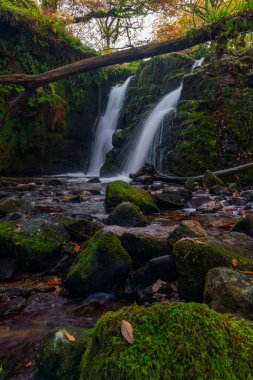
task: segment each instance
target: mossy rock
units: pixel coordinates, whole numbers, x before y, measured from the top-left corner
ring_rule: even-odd
[[[59,328],[51,330],[42,342],[39,348],[36,360],[37,370],[38,368],[37,380],[78,380],[80,375],[79,371],[79,367],[82,356],[85,351],[87,344],[87,342],[90,337],[92,330],[87,330],[82,328],[70,327],[66,327],[59,329]],[[70,342],[65,336],[66,333],[74,337],[76,341]]]
[[[0,222],[0,256],[14,258],[18,261],[18,268],[21,270],[41,270],[46,268],[51,264],[56,262],[60,257],[62,245],[70,239],[68,234],[63,227],[55,223],[37,222],[34,221],[26,225],[18,226],[13,222]]]
[[[65,216],[56,218],[57,222],[62,225],[66,228],[70,235],[72,240],[80,242],[87,240],[88,240],[99,230],[104,226],[100,223],[80,218],[69,217]]]
[[[224,187],[224,182],[216,175],[212,172],[208,170],[207,170],[204,175],[203,181],[206,188],[207,187],[209,189],[217,185]]]
[[[168,239],[168,242],[171,247],[178,241],[184,238],[192,238],[205,237],[207,236],[207,232],[205,230],[198,221],[194,220],[183,220],[179,225],[171,234]]]
[[[236,258],[237,268],[240,270],[253,270],[253,260],[243,256],[238,253],[230,247],[217,240],[209,238],[198,238],[194,239],[186,238],[175,243],[173,253],[175,257],[177,270],[179,276],[178,285],[178,289],[180,297],[188,301],[198,301],[202,302],[206,276],[209,270],[216,267],[233,267],[232,261]]]
[[[109,216],[108,219],[107,223],[111,225],[117,225],[125,227],[142,227],[146,226],[149,222],[146,216],[142,214],[139,207],[134,204],[130,202],[124,202],[115,207],[115,208]]]
[[[244,218],[240,218],[233,226],[232,225],[231,232],[241,232],[246,234],[253,238],[253,217],[250,217],[248,216]]]
[[[136,188],[132,186],[126,182],[122,181],[115,181],[108,184],[106,191],[105,205],[107,210],[111,210],[112,209],[121,203],[127,201],[131,202],[138,206],[144,213],[155,213],[160,212],[154,201],[151,195],[143,190]]]
[[[103,291],[105,287],[113,284],[125,278],[130,271],[132,265],[132,261],[130,256],[123,248],[119,239],[115,234],[98,231],[95,235],[89,242],[87,248],[79,254],[77,258],[67,274],[65,281],[65,285],[72,293],[79,294],[87,294],[95,292]]]
[[[238,380],[253,379],[253,365],[252,357],[253,343],[253,324],[248,321],[236,318],[230,315],[223,315],[211,310],[205,305],[190,303],[175,303],[173,304],[159,304],[148,307],[133,306],[124,308],[117,312],[110,312],[103,316],[97,324],[90,340],[86,351],[82,359],[80,380],[128,380],[132,379],[139,380],[186,380],[207,379]],[[121,323],[123,319],[132,324],[134,337],[133,344],[129,344],[121,335]]]
[[[253,278],[251,275],[247,275],[240,273],[234,269],[224,268],[213,268],[208,272],[204,291],[204,302],[210,306],[209,307],[221,313],[231,313],[237,316],[251,320],[253,320]]]
[[[24,200],[20,199],[13,198],[9,198],[0,202],[0,214],[5,215],[10,214],[8,213],[13,213],[25,208],[27,205],[27,204]]]

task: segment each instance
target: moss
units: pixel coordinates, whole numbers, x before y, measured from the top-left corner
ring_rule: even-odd
[[[65,327],[61,329],[57,328],[52,330],[44,339],[39,348],[36,359],[36,363],[38,370],[37,378],[41,380],[62,380],[79,379],[79,365],[87,344],[87,342],[91,334],[92,330],[87,330],[82,328],[70,327]],[[69,342],[64,335],[65,332],[75,337],[75,342]]]
[[[213,173],[211,171],[207,170],[204,175],[203,181],[205,186],[210,189],[212,187],[217,185],[222,186],[224,186],[225,185],[223,181],[217,176]]]
[[[229,315],[222,315],[211,310],[207,306],[193,303],[186,304],[178,303],[176,304],[160,304],[145,308],[136,306],[125,308],[115,313],[111,312],[102,317],[95,327],[94,332],[82,360],[82,368],[80,380],[105,380],[109,379],[122,380],[152,380],[157,379],[170,380],[188,380],[203,379],[236,380],[253,379],[253,365],[252,359],[253,339],[253,323],[235,318]],[[126,342],[121,335],[121,320],[126,320],[130,322],[133,328],[134,340],[132,345]]]
[[[133,203],[139,207],[143,212],[150,213],[155,212],[159,212],[158,208],[155,204],[153,199],[151,195],[144,191],[140,189],[136,188],[132,186],[126,182],[122,181],[115,181],[108,184],[106,191],[105,205],[108,210],[113,208],[124,201],[128,201]]]
[[[208,238],[200,238],[198,239],[183,239],[175,243],[173,253],[175,257],[177,269],[179,276],[178,286],[180,297],[183,299],[191,301],[202,301],[206,276],[209,270],[216,267],[233,267],[232,262],[233,258],[237,260],[237,268],[240,270],[253,270],[253,262],[251,259],[241,255],[228,246],[220,242],[220,241]]]
[[[50,263],[58,258],[61,250],[60,251],[61,246],[67,237],[61,233],[63,232],[52,226],[45,226],[41,230],[27,231],[23,230],[13,222],[0,222],[0,248],[1,256],[5,257],[6,256],[16,258],[19,265],[19,269],[24,270],[37,270],[46,268]]]
[[[107,223],[113,225],[113,224],[125,227],[141,227],[146,226],[149,222],[146,216],[142,214],[139,207],[129,202],[125,202],[121,203],[113,209],[112,213],[109,215]]]
[[[66,276],[65,285],[71,292],[78,294],[85,294],[104,290],[106,286],[111,285],[125,277],[131,269],[132,261],[128,253],[124,250],[118,237],[112,233],[106,233],[102,231],[98,231],[93,238],[89,241],[86,249],[80,253]]]

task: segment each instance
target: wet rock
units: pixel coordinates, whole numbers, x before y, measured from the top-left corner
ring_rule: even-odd
[[[179,189],[169,188],[170,187],[163,189],[162,193],[160,193],[155,195],[155,199],[159,207],[165,209],[176,209],[183,208],[185,205],[187,201],[191,200],[192,196],[192,192],[190,190],[184,189]]]
[[[197,186],[195,182],[193,181],[195,180],[193,180],[189,178],[189,179],[186,180],[184,184],[184,187],[189,190],[191,191],[195,191],[197,188]]]
[[[253,260],[241,255],[234,249],[232,247],[217,240],[209,238],[190,239],[186,239],[183,239],[175,243],[173,251],[175,258],[177,270],[179,275],[178,284],[178,288],[180,297],[188,301],[193,301],[202,302],[203,298],[203,294],[206,276],[209,270],[216,267],[232,267],[233,258],[235,259],[239,270],[253,270]]]
[[[130,174],[130,178],[135,179],[142,176],[150,176],[154,177],[159,176],[160,173],[157,170],[153,165],[146,163],[143,167],[134,174]]]
[[[60,186],[64,184],[60,179],[54,178],[52,179],[47,179],[45,182],[46,185],[53,186]]]
[[[25,298],[19,297],[15,297],[11,299],[4,305],[4,307],[2,311],[2,315],[7,316],[12,314],[16,314],[20,312],[25,306],[26,302]],[[0,307],[1,310],[3,308],[1,307]]]
[[[218,184],[210,188],[209,193],[213,195],[220,195],[220,194],[225,192],[225,187]]]
[[[9,198],[0,202],[0,214],[1,214],[5,215],[10,213],[14,213],[20,210],[25,208],[27,205],[25,201],[21,199],[13,198]]]
[[[108,219],[108,224],[115,225],[117,225],[125,227],[141,227],[146,226],[149,222],[146,216],[142,214],[139,207],[129,202],[124,202],[115,207],[115,208],[109,216]]]
[[[170,251],[168,243],[166,237],[162,236],[161,237],[157,236],[146,236],[136,233],[137,234],[131,233],[124,233],[120,238],[123,246],[132,258],[134,265],[139,266],[145,264],[148,260],[162,256],[167,255]]]
[[[12,213],[8,215],[5,219],[6,220],[12,221],[16,221],[22,219],[24,216],[25,215],[17,212],[16,213]]]
[[[69,254],[64,254],[52,269],[49,270],[49,273],[51,274],[62,275],[60,276],[65,275],[73,263],[75,259],[75,258],[74,254],[67,253]]]
[[[249,190],[241,192],[241,196],[246,202],[250,202],[253,201],[253,190]]]
[[[79,195],[73,194],[68,194],[64,195],[61,199],[61,201],[69,203],[81,203],[82,201],[82,199],[80,195],[78,194]]]
[[[236,316],[248,319],[253,320],[253,276],[243,274],[231,269],[225,268],[215,268],[208,271],[204,292],[204,302],[208,304],[210,308],[214,309],[221,313],[231,313],[236,315]]]
[[[37,183],[32,182],[30,183],[18,184],[17,186],[17,190],[22,191],[32,191],[36,190],[37,185],[35,184]]]
[[[43,340],[39,348],[36,359],[36,363],[38,370],[39,380],[62,380],[79,379],[79,367],[83,353],[84,353],[90,336],[89,330],[75,327],[63,327],[65,328],[52,329]],[[68,336],[74,337],[74,342],[67,339]]]
[[[89,183],[101,183],[100,179],[97,177],[95,177],[90,179],[86,182]]]
[[[146,286],[151,285],[159,279],[165,281],[175,281],[177,278],[177,274],[175,262],[173,256],[169,255],[149,260],[146,264],[137,271],[135,275],[136,281]]]
[[[102,231],[98,231],[95,235],[89,242],[87,248],[79,254],[76,260],[69,271],[64,282],[66,287],[73,293],[78,294],[87,294],[95,292],[104,291],[105,287],[123,279],[128,275],[132,265],[132,260],[128,253],[124,250],[118,237],[112,233],[106,233]]]
[[[203,204],[208,203],[213,200],[212,199],[210,196],[206,195],[200,195],[202,196],[193,197],[190,202],[193,208],[197,209],[198,208],[203,205]]]
[[[163,183],[158,181],[154,181],[152,184],[151,188],[155,191],[160,190],[164,187],[164,184]]]
[[[0,293],[5,295],[9,297],[19,297],[26,298],[32,295],[32,289],[13,288],[10,288],[2,287],[0,285]]]
[[[243,199],[240,197],[232,197],[231,199],[230,197],[229,204],[230,204],[241,207],[245,207],[247,204],[247,202]]]
[[[217,176],[212,172],[208,170],[207,170],[204,175],[203,182],[205,187],[209,189],[216,185],[220,185],[220,186],[224,187],[224,182]]]
[[[70,235],[72,240],[79,242],[85,241],[89,239],[99,230],[103,227],[103,224],[101,223],[86,219],[81,218],[67,217],[60,217],[56,218],[56,220],[60,224],[64,226],[66,228]]]
[[[233,227],[231,228],[231,232],[241,232],[246,234],[253,238],[253,217],[243,217],[235,223]]]
[[[201,206],[197,208],[197,211],[204,213],[214,213],[222,209],[223,207],[223,205],[221,201],[210,201],[210,202],[202,204]]]
[[[30,298],[28,298],[27,303],[27,305],[24,310],[25,313],[36,313],[36,312],[54,308],[62,308],[66,300],[63,298],[59,296],[55,296],[54,294],[46,293],[34,293],[36,294],[32,294]]]
[[[185,220],[180,223],[180,224],[170,235],[168,239],[168,243],[172,248],[175,243],[183,238],[190,238],[205,237],[207,236],[207,232],[205,230],[198,221],[194,220]]]
[[[17,262],[15,259],[5,258],[0,259],[0,281],[2,281],[2,282],[11,280],[15,274],[17,270]]]
[[[237,191],[238,191],[238,185],[235,183],[230,183],[228,187],[228,190],[232,192]]]
[[[141,176],[135,177],[135,181],[142,184],[148,185],[152,184],[153,180],[153,177],[148,175],[145,175]]]
[[[45,213],[48,214],[57,213],[61,213],[64,211],[62,207],[57,206],[53,204],[45,203],[35,203],[37,204],[32,204],[32,213],[35,214],[41,214]]]
[[[131,202],[138,206],[144,213],[154,213],[159,212],[159,210],[150,194],[140,189],[136,188],[132,186],[126,182],[122,181],[115,181],[108,184],[106,191],[105,204],[107,211],[112,209],[121,203],[127,201]]]

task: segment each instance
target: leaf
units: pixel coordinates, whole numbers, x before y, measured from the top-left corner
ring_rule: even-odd
[[[26,368],[31,368],[32,366],[32,362],[31,361],[26,364]]]
[[[241,271],[240,273],[247,275],[253,275],[253,272],[251,271]]]
[[[128,321],[122,320],[121,325],[121,331],[122,335],[127,342],[131,344],[133,343],[133,330],[132,326]]]
[[[18,246],[22,243],[19,242],[16,242],[15,245]]]
[[[77,254],[80,252],[81,248],[77,243],[73,243],[74,245],[74,253]]]
[[[65,329],[63,333],[65,337],[69,342],[74,342],[76,340],[74,336],[70,335]]]
[[[48,280],[48,285],[60,285],[62,281],[63,280],[59,277],[56,276],[51,278]]]
[[[238,265],[238,260],[237,259],[233,259],[232,262],[233,267],[236,268]]]

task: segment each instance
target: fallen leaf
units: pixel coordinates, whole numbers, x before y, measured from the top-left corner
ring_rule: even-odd
[[[16,242],[15,245],[18,246],[22,243],[19,242]]]
[[[77,243],[74,243],[74,253],[77,254],[80,252],[81,248]]]
[[[241,271],[240,273],[247,275],[253,275],[253,272],[251,271]]]
[[[59,296],[62,290],[63,289],[59,286],[56,286],[56,287],[53,293],[54,296]]]
[[[32,366],[32,362],[31,361],[26,364],[26,368],[31,368]]]
[[[238,266],[238,262],[237,259],[233,259],[232,262],[233,267],[237,267]]]
[[[131,344],[133,343],[133,330],[132,326],[128,321],[122,320],[121,325],[121,331],[122,335],[127,342]]]
[[[76,340],[74,336],[70,335],[65,329],[63,333],[65,337],[69,342],[74,342]]]
[[[62,283],[62,279],[59,277],[55,276],[51,278],[48,280],[48,285],[60,285]]]
[[[64,213],[60,212],[51,212],[47,214],[50,216],[54,216],[61,215]]]

